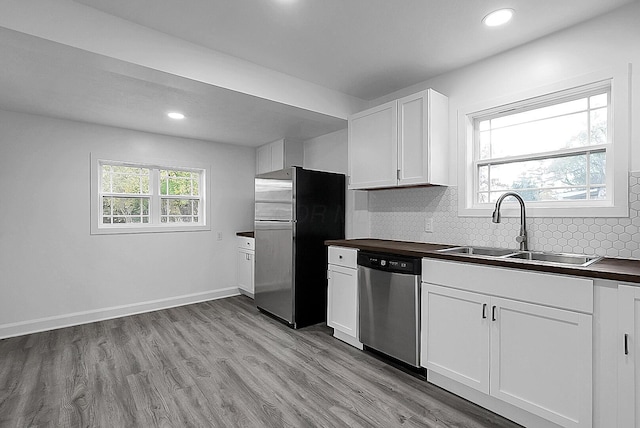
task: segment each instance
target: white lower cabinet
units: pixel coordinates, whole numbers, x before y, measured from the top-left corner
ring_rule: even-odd
[[[565,427],[592,427],[592,316],[585,314],[504,299],[491,297],[490,368],[490,395],[500,399]]]
[[[618,326],[619,330],[618,351],[620,356],[618,362],[618,427],[640,428],[640,286],[620,285],[618,289]]]
[[[329,251],[327,276],[328,280],[327,313],[327,325],[333,328],[335,337],[362,350],[362,345],[358,339],[358,294],[357,271],[357,249],[330,246]]]
[[[423,266],[423,280],[449,278],[451,287],[441,280],[439,285],[422,282],[422,330],[421,365],[433,372],[563,427],[592,427],[592,314],[554,307],[554,296],[544,286],[550,282],[562,280],[560,276],[523,272],[520,280],[508,284],[500,283],[502,277],[515,279],[520,276],[512,270],[475,266],[466,272],[463,264],[437,262],[428,269],[436,267],[446,270],[431,277]],[[569,288],[577,289],[580,294],[593,293],[592,281],[568,277]],[[514,297],[528,296],[536,303],[532,303],[494,295],[498,293],[510,294],[509,286],[513,288]],[[562,295],[568,290],[556,289],[555,294]],[[560,297],[555,304],[563,306]],[[471,291],[476,285],[479,292]]]
[[[254,297],[254,289],[255,253],[254,238],[238,237],[238,246],[236,252],[236,263],[237,285],[240,292],[252,298]]]
[[[478,294],[426,284],[423,284],[422,292],[421,365],[425,367],[482,392],[489,393],[489,323],[486,317],[488,303],[486,296]]]

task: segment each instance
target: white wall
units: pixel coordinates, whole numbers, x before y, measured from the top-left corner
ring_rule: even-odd
[[[536,88],[543,87],[609,67],[633,64],[633,86],[632,102],[634,106],[640,105],[640,10],[640,3],[636,2],[611,13],[474,64],[393,93],[371,102],[372,106],[428,88],[433,88],[449,97],[451,147],[455,148],[457,144],[457,113],[460,109]],[[632,154],[631,171],[640,171],[640,117],[637,106],[632,116]],[[450,183],[457,183],[457,149],[451,150],[450,167]],[[508,28],[504,27],[505,37],[508,37]]]
[[[2,188],[0,209],[0,337],[200,300],[235,294],[235,232],[253,229],[253,182],[255,163],[255,149],[165,136],[4,111],[0,111],[0,181]],[[91,151],[111,154],[125,160],[130,156],[137,158],[168,159],[211,164],[212,231],[107,235],[90,235],[90,155]],[[222,231],[223,240],[216,241],[217,231]]]
[[[348,174],[348,162],[347,151],[348,133],[345,129],[311,139],[304,142],[304,154],[303,167],[309,169]],[[348,239],[370,237],[368,203],[368,193],[363,191],[352,191],[346,190],[346,227],[345,234]]]
[[[583,253],[620,257],[640,258],[640,116],[638,112],[640,100],[640,3],[636,3],[604,16],[549,36],[483,61],[410,87],[376,100],[374,105],[431,87],[448,96],[450,103],[450,182],[457,183],[458,110],[488,101],[550,85],[607,68],[632,64],[631,122],[629,192],[629,218],[590,218],[582,217],[550,218],[536,217],[528,220],[530,246],[533,250]],[[370,228],[372,237],[378,238],[433,242],[463,245],[482,245],[514,248],[517,244],[513,241],[519,229],[519,218],[507,218],[500,224],[494,224],[487,218],[458,217],[458,190],[456,186],[370,192],[369,198]],[[433,218],[434,233],[424,232],[425,218]]]

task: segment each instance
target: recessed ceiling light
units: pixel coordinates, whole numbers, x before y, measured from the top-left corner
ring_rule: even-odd
[[[185,118],[185,115],[181,113],[177,112],[171,112],[167,113],[167,115],[169,118],[177,120],[181,120]]]
[[[486,26],[493,27],[502,25],[510,21],[514,13],[514,9],[500,9],[490,13],[484,17],[482,21]]]

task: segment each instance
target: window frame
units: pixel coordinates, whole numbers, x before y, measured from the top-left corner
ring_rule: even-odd
[[[582,147],[576,151],[594,151],[605,148],[607,160],[606,172],[607,200],[543,201],[527,202],[527,215],[531,217],[628,217],[629,129],[629,89],[630,70],[629,65],[603,70],[524,92],[510,95],[458,110],[459,193],[458,198],[458,212],[460,216],[490,216],[494,208],[494,203],[478,203],[476,198],[478,189],[476,169],[480,158],[475,158],[478,148],[478,137],[475,123],[476,119],[494,117],[513,109],[533,109],[569,100],[573,97],[608,86],[610,90],[608,113],[608,132],[606,144]],[[505,200],[502,214],[506,217],[519,217],[519,208],[510,198]],[[526,158],[534,158],[538,154],[522,156]],[[575,151],[568,148],[567,153]]]
[[[114,156],[105,156],[91,152],[91,234],[121,234],[167,232],[210,231],[210,199],[209,195],[210,181],[210,168],[206,165],[190,162],[183,162],[160,160],[141,160],[133,158],[122,160]],[[113,192],[102,192],[101,186],[102,174],[102,168],[104,164],[146,168],[150,170],[149,189],[149,194],[140,194],[140,197],[149,197],[149,223],[128,223],[106,224],[102,222],[103,214],[102,209],[103,203],[102,196],[112,196]],[[160,191],[160,170],[183,171],[198,172],[200,175],[198,196],[162,195]],[[167,198],[176,199],[199,199],[198,223],[164,223],[160,222],[161,212],[161,200]],[[131,197],[128,193],[125,197]]]

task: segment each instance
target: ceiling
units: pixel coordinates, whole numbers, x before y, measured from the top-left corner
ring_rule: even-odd
[[[529,1],[507,0],[229,0],[109,0],[74,0],[80,3],[167,34],[198,44],[367,100],[374,99],[451,70],[474,62],[610,11],[634,0],[541,0]],[[488,29],[480,21],[488,12],[504,7],[516,9],[514,19],[506,27]]]
[[[0,108],[10,110],[175,136],[242,145],[255,146],[286,137],[294,141],[300,141],[345,128],[344,120],[256,97],[95,54],[0,27],[0,55],[3,65],[0,75]],[[165,115],[170,110],[189,112],[185,121],[174,121]]]
[[[510,0],[471,1],[467,0],[151,0],[74,0],[80,4],[198,45],[364,100],[371,100],[520,45],[637,0],[537,0],[533,2]],[[0,54],[3,64],[0,74],[0,108],[183,137],[251,146],[256,146],[281,138],[304,140],[347,127],[345,120],[190,79],[73,47],[6,28],[0,27]],[[499,7],[511,7],[517,11],[514,20],[502,28],[487,29],[481,25],[482,16]],[[163,114],[170,109],[189,111],[188,118],[182,122],[173,122]]]

